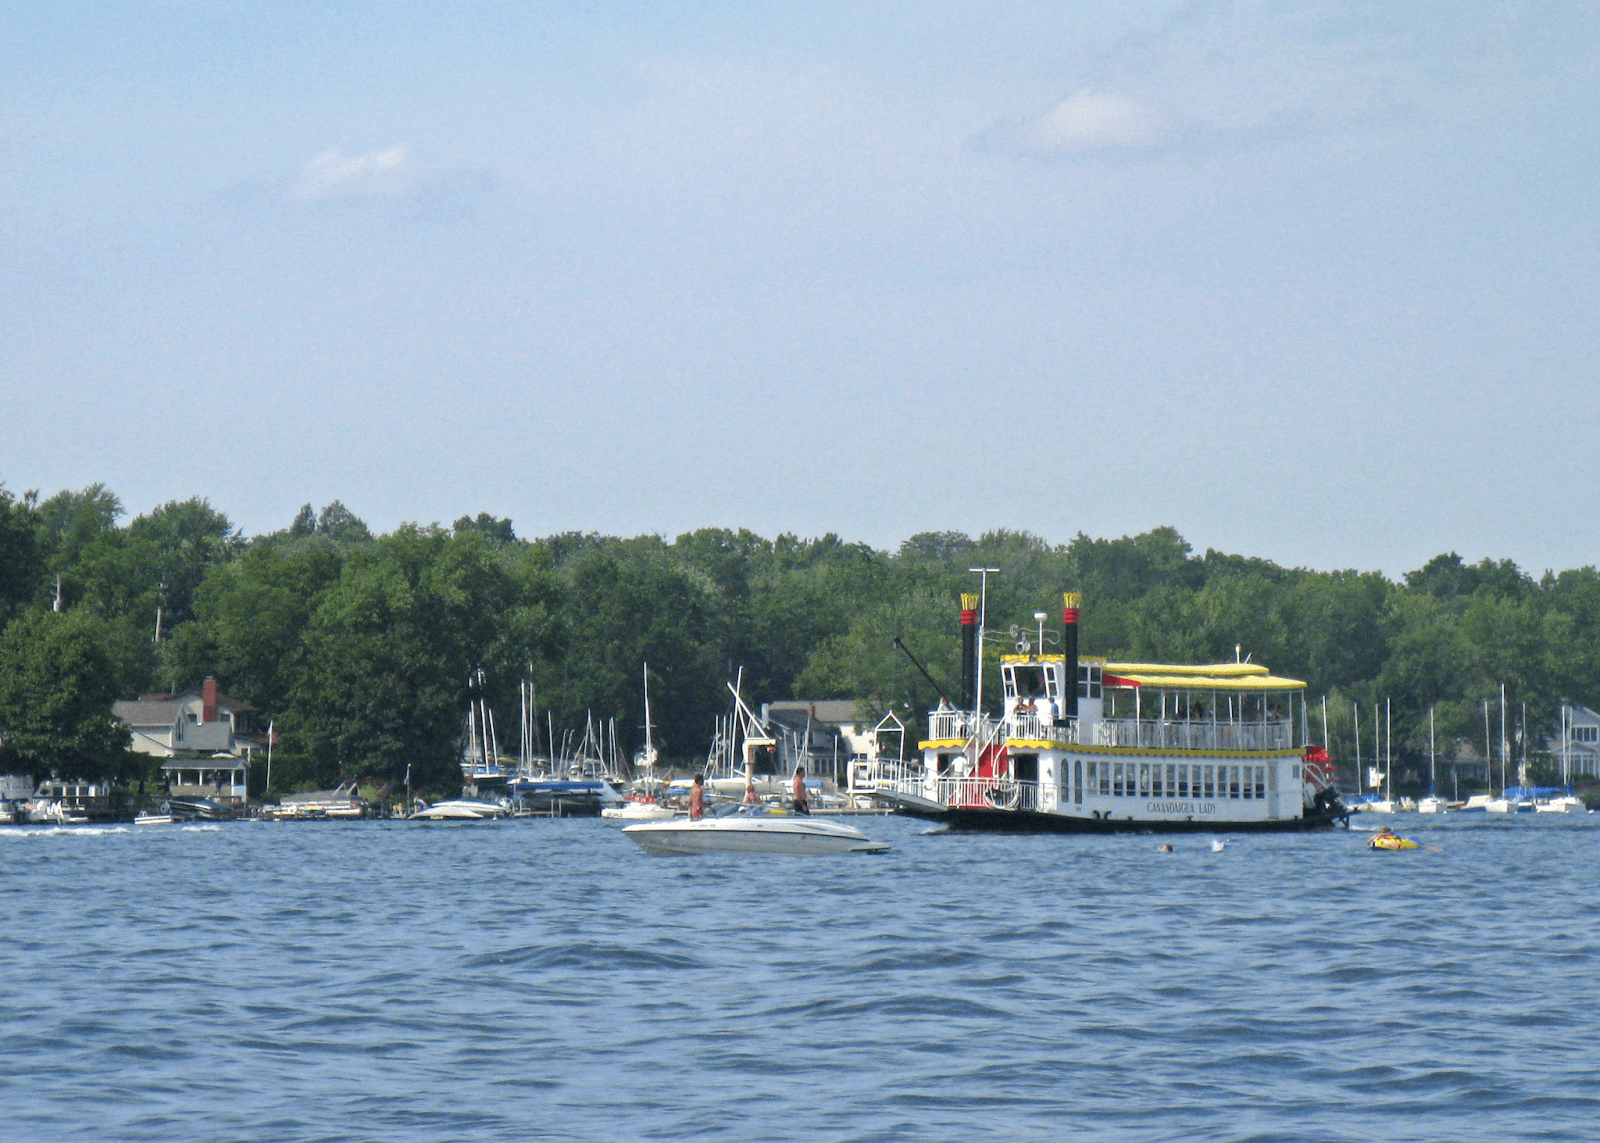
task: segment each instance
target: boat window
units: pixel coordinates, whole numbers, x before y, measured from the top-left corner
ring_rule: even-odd
[[[1080,697],[1093,698],[1101,697],[1102,682],[1101,675],[1101,667],[1097,664],[1080,664],[1078,672],[1078,688]]]
[[[1112,792],[1113,796],[1120,797],[1124,795],[1124,775],[1125,765],[1121,763],[1113,763]]]
[[[1139,766],[1139,796],[1148,798],[1151,794],[1151,765],[1142,762]]]
[[[1189,789],[1189,767],[1185,765],[1177,765],[1177,797],[1186,799],[1190,796]]]
[[[1043,668],[1037,665],[1019,665],[1013,668],[1015,693],[1025,698],[1044,699],[1046,695]]]
[[[1242,779],[1240,792],[1240,796],[1245,799],[1252,799],[1254,791],[1252,779],[1253,777],[1254,767],[1250,766],[1245,766],[1242,770]]]
[[[1264,800],[1266,792],[1265,766],[1257,766],[1254,769],[1255,798]]]
[[[1039,775],[1039,756],[1035,753],[1017,753],[1011,755],[1013,766],[1013,777],[1020,782],[1037,783]]]
[[[1229,782],[1229,790],[1228,797],[1235,799],[1239,799],[1241,795],[1240,784],[1240,767],[1236,765],[1228,766]]]
[[[1016,682],[1014,676],[1014,668],[1010,666],[1002,666],[1002,677],[1005,698],[1012,698],[1016,696],[1017,692]]]
[[[1059,698],[1059,689],[1058,664],[1045,664],[1044,670],[1046,691],[1048,699],[1053,702]]]
[[[1073,804],[1081,805],[1083,801],[1083,784],[1084,780],[1083,769],[1083,763],[1081,759],[1075,759],[1073,763]]]
[[[1203,793],[1199,795],[1206,799],[1215,798],[1215,787],[1214,766],[1207,765],[1202,768]]]

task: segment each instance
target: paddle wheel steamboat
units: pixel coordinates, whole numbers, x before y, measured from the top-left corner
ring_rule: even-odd
[[[873,796],[906,814],[947,822],[953,830],[1029,832],[1192,832],[1291,831],[1328,827],[1348,814],[1333,791],[1326,754],[1309,743],[1304,681],[1273,675],[1266,667],[1246,661],[1200,665],[1115,662],[1078,654],[1079,596],[1064,595],[1061,654],[1047,654],[1021,643],[1019,653],[1000,656],[1003,707],[997,718],[980,709],[982,647],[978,594],[962,596],[963,671],[961,708],[944,701],[928,715],[929,738],[921,743],[921,757],[899,771],[885,766],[876,778]]]

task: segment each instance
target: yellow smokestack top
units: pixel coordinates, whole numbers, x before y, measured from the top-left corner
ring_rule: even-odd
[[[961,596],[961,605],[963,609],[970,610],[976,609],[979,605],[979,595],[976,593],[963,593]]]

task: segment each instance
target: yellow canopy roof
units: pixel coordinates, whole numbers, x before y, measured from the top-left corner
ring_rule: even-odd
[[[1138,685],[1171,689],[1243,692],[1302,690],[1306,685],[1304,681],[1271,675],[1266,667],[1258,664],[1234,663],[1203,665],[1179,665],[1140,663],[1107,663],[1104,668],[1104,676],[1125,679]],[[1106,685],[1115,687],[1116,683],[1108,680]]]

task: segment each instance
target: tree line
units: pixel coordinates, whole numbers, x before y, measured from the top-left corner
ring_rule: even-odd
[[[337,500],[316,512],[308,503],[283,530],[248,538],[202,497],[167,504],[129,521],[112,491],[98,485],[45,497],[0,489],[0,770],[111,778],[155,775],[108,713],[112,699],[195,687],[208,675],[277,726],[273,792],[352,778],[398,781],[410,766],[417,785],[443,791],[455,783],[466,706],[480,669],[502,727],[514,724],[519,683],[527,679],[559,728],[613,718],[626,747],[642,742],[641,664],[649,662],[656,741],[666,759],[685,766],[704,756],[714,719],[729,706],[725,683],[741,672],[746,700],[855,698],[874,716],[892,710],[916,730],[938,694],[894,640],[914,653],[947,697],[959,695],[958,595],[976,588],[970,566],[1000,568],[988,584],[989,655],[1010,649],[1011,627],[1036,634],[1033,613],[1048,612],[1047,640],[1058,638],[1062,591],[1082,592],[1082,652],[1133,661],[1232,661],[1236,646],[1277,673],[1305,679],[1313,697],[1312,738],[1322,738],[1317,697],[1328,695],[1332,752],[1349,764],[1354,704],[1363,705],[1363,756],[1370,756],[1372,704],[1392,700],[1399,773],[1426,767],[1428,710],[1435,709],[1442,757],[1482,762],[1482,705],[1508,686],[1519,727],[1523,705],[1532,742],[1555,730],[1560,702],[1600,699],[1600,574],[1591,566],[1532,577],[1510,562],[1442,554],[1395,582],[1374,571],[1285,568],[1267,560],[1209,550],[1198,555],[1172,527],[1108,540],[1080,534],[1061,544],[1021,531],[920,533],[890,552],[830,535],[808,539],[708,528],[670,538],[566,533],[529,540],[489,513],[377,535]]]

